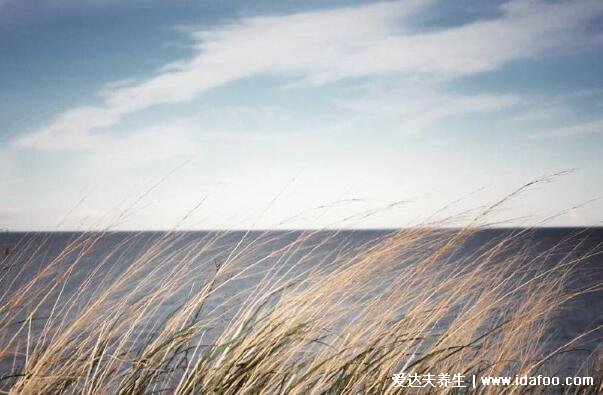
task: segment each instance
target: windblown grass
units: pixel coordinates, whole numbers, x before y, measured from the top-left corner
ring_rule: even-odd
[[[460,250],[474,235],[476,229],[437,230],[429,227],[376,233],[360,243],[353,243],[337,231],[209,233],[192,241],[186,233],[173,232],[151,237],[140,235],[115,243],[110,233],[80,234],[54,256],[44,256],[46,237],[28,238],[30,245],[21,245],[0,274],[0,388],[13,394],[100,393],[138,394],[257,393],[274,394],[413,393],[412,389],[392,387],[392,375],[399,372],[476,374],[481,375],[554,375],[558,367],[569,363],[576,373],[598,375],[596,363],[576,369],[572,350],[583,338],[598,333],[598,329],[564,344],[554,344],[549,336],[564,305],[584,293],[601,291],[601,283],[586,289],[567,287],[567,281],[586,259],[592,259],[598,250],[576,253],[564,247],[580,243],[580,235],[536,255],[527,251],[530,230],[509,231],[464,255]],[[568,392],[596,393],[602,389],[599,381],[595,386],[563,389]],[[500,393],[501,387],[480,387],[467,392]],[[542,392],[530,387],[507,387],[506,392]],[[145,244],[132,258],[131,243]],[[552,254],[558,254],[555,265],[543,264]],[[594,361],[600,350],[594,349],[589,361]]]

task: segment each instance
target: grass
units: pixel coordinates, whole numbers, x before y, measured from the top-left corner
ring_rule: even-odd
[[[126,237],[104,232],[75,235],[61,250],[48,256],[49,240],[44,234],[26,240],[2,266],[0,288],[0,389],[9,394],[109,393],[124,394],[172,393],[176,394],[219,393],[312,394],[413,393],[414,389],[393,387],[392,374],[400,372],[495,375],[555,375],[560,367],[569,365],[573,373],[600,377],[600,349],[575,349],[589,336],[600,335],[599,327],[559,345],[551,337],[558,318],[571,301],[588,293],[600,292],[602,283],[585,288],[567,286],[584,262],[597,256],[600,249],[576,252],[584,236],[578,234],[538,253],[530,252],[530,229],[503,232],[465,254],[460,250],[474,240],[478,227],[450,230],[420,227],[372,234],[361,242],[352,242],[346,233],[335,231],[208,233],[196,238],[181,232]],[[599,380],[592,386],[564,388],[567,393],[597,393],[603,389]],[[457,392],[502,393],[500,386],[457,389]],[[503,391],[542,393],[542,387],[507,387]],[[421,393],[439,393],[443,390],[424,388]],[[577,367],[575,360],[590,362]],[[557,265],[545,264],[553,257]]]

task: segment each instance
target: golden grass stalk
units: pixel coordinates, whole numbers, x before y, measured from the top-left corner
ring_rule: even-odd
[[[420,227],[378,233],[360,243],[349,240],[346,232],[329,231],[212,233],[193,238],[187,233],[173,232],[151,237],[143,234],[117,238],[111,233],[93,233],[76,236],[55,256],[38,263],[48,241],[41,236],[22,247],[0,279],[3,290],[0,307],[0,390],[14,394],[68,393],[173,394],[222,393],[308,394],[413,393],[413,389],[393,387],[391,377],[398,372],[475,374],[479,375],[556,374],[555,369],[571,360],[580,338],[554,345],[549,337],[565,305],[585,293],[600,292],[602,283],[584,289],[567,287],[567,282],[584,261],[600,253],[596,250],[577,253],[565,247],[576,245],[581,239],[561,240],[557,245],[535,255],[529,251],[530,229],[501,233],[467,255],[459,252],[479,228],[447,230]],[[594,386],[567,388],[563,391],[597,393],[601,388],[600,381]],[[574,372],[597,376],[599,366],[590,364]],[[479,387],[465,392],[500,393],[499,387]],[[505,393],[540,391],[530,387],[507,387]],[[555,265],[542,264],[554,254],[562,254]],[[137,242],[145,247],[134,253],[130,248]],[[588,361],[594,361],[601,350],[594,349]],[[584,337],[599,333],[596,328]]]

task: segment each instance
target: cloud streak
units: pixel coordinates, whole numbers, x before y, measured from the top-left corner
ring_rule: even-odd
[[[521,103],[521,98],[513,95],[498,95],[486,94],[466,95],[441,91],[423,84],[419,87],[413,87],[402,89],[398,89],[388,92],[379,91],[375,94],[370,94],[363,98],[343,101],[339,104],[357,113],[366,113],[375,115],[381,120],[388,120],[396,125],[397,130],[407,132],[420,132],[428,130],[440,122],[449,118],[460,117],[480,113],[497,111],[514,107]]]
[[[532,139],[559,138],[566,138],[584,135],[599,134],[603,133],[603,119],[599,119],[593,121],[581,122],[568,126],[545,129],[538,132],[534,133],[529,136]]]
[[[580,33],[585,23],[603,11],[603,2],[596,1],[548,3],[543,1],[518,0],[504,4],[498,17],[439,30],[418,31],[412,22],[412,17],[428,8],[432,2],[413,0],[403,0],[330,10],[295,14],[246,18],[209,29],[194,29],[189,32],[195,53],[190,59],[173,63],[163,68],[153,77],[134,85],[106,87],[102,90],[102,104],[97,106],[77,107],[60,114],[48,125],[16,140],[18,146],[46,150],[77,150],[94,148],[100,141],[98,130],[118,125],[124,117],[158,105],[190,101],[207,91],[241,79],[264,74],[288,76],[294,80],[317,86],[351,77],[375,77],[391,75],[419,75],[432,80],[447,81],[455,78],[498,69],[509,62],[537,56],[545,51],[570,45],[581,37]]]

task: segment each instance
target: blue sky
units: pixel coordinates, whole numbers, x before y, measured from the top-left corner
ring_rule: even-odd
[[[0,227],[18,230],[113,228],[121,229],[198,228],[338,227],[398,227],[451,216],[493,202],[533,179],[573,168],[575,172],[535,186],[491,214],[490,221],[521,225],[551,225],[600,225],[603,218],[603,160],[603,1],[463,1],[409,0],[378,2],[346,1],[221,1],[0,0]]]

